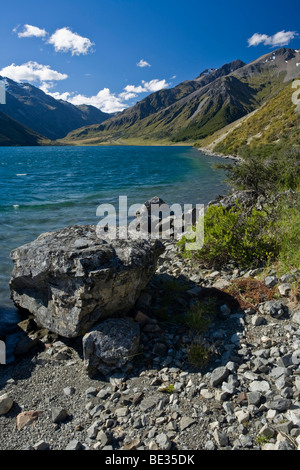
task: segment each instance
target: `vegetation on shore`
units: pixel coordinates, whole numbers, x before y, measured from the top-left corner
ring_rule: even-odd
[[[204,215],[204,223],[205,237],[203,247],[197,251],[185,251],[185,237],[179,243],[185,256],[192,257],[204,266],[211,268],[221,267],[230,262],[234,262],[243,268],[251,268],[275,263],[278,269],[286,272],[292,269],[300,269],[300,261],[299,237],[300,229],[300,149],[295,147],[288,151],[282,151],[266,158],[259,154],[255,157],[251,155],[246,156],[239,162],[234,165],[219,165],[227,170],[229,183],[237,190],[251,190],[255,197],[255,203],[250,207],[245,207],[237,202],[232,208],[226,208],[220,205],[212,205],[208,207]]]

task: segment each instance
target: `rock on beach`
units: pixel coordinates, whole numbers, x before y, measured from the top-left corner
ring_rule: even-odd
[[[72,226],[53,232],[44,233],[35,240],[12,251],[11,257],[15,265],[10,282],[11,296],[16,306],[30,311],[38,325],[62,336],[70,338],[84,334],[98,321],[115,315],[126,314],[134,305],[142,291],[155,271],[157,258],[163,251],[163,244],[158,240],[152,241],[145,239],[128,240],[116,239],[109,241],[98,238],[96,226]]]

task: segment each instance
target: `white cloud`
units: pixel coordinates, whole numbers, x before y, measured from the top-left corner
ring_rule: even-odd
[[[100,90],[96,95],[88,97],[84,95],[66,92],[61,94],[56,92],[49,94],[56,99],[62,99],[67,101],[75,105],[79,105],[83,104],[95,106],[104,112],[110,113],[119,112],[125,109],[128,106],[122,102],[122,99],[113,93],[107,88],[103,88],[105,89]]]
[[[46,30],[38,27],[27,24],[25,24],[23,28],[23,31],[17,33],[19,38],[36,37],[44,38],[48,34]],[[17,28],[16,28],[12,31],[17,32]]]
[[[136,98],[141,93],[147,93],[157,91],[168,86],[165,80],[154,79],[148,82],[142,80],[142,85],[137,86],[133,85],[127,85],[121,93],[117,94],[111,92],[109,88],[105,88],[99,91],[96,95],[88,96],[72,92],[62,92],[64,93],[46,91],[48,86],[48,90],[52,87],[52,83],[48,83],[43,88],[45,92],[56,99],[59,99],[67,101],[75,105],[79,105],[83,104],[95,106],[104,112],[113,113],[122,111],[132,105],[127,102],[132,99]]]
[[[269,45],[273,47],[281,47],[289,44],[291,40],[293,40],[298,34],[297,32],[293,31],[283,31],[285,30],[278,32],[272,36],[269,36],[265,34],[255,33],[252,37],[248,39],[248,46],[256,46],[260,44],[267,45]]]
[[[133,85],[127,85],[124,89],[126,93],[133,93],[137,94],[142,93],[153,92],[158,91],[169,86],[165,79],[160,80],[158,79],[154,79],[148,82],[142,80],[142,85],[137,86]]]
[[[76,33],[73,33],[68,27],[64,27],[55,31],[51,36],[48,41],[48,43],[53,45],[56,52],[70,52],[74,55],[87,54],[88,52],[92,52],[92,46],[94,45],[89,38],[83,37]]]
[[[11,79],[18,82],[34,82],[38,81],[42,83],[45,82],[59,81],[68,78],[68,75],[59,72],[55,70],[51,69],[49,65],[43,65],[38,63],[34,61],[29,61],[29,62],[19,65],[12,64],[1,69],[0,74],[3,76]]]
[[[148,82],[142,81],[144,88],[146,92],[153,92],[158,91],[162,89],[167,88],[169,85],[166,81],[165,79],[160,80],[158,79],[154,79]]]
[[[151,67],[151,66],[148,62],[143,59],[141,59],[136,65],[139,67],[143,68],[144,67]]]
[[[137,97],[137,94],[133,92],[128,92],[126,91],[121,93],[117,96],[123,100],[127,101],[136,97]]]

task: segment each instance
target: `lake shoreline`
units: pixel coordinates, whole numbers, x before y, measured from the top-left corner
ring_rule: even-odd
[[[218,157],[224,159],[230,159],[234,161],[242,161],[242,158],[240,157],[235,156],[231,155],[227,155],[223,154],[213,151],[208,148],[202,147],[194,147],[199,151],[205,154],[206,155],[214,157]]]

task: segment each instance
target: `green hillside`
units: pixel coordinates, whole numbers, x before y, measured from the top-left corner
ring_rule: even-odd
[[[254,154],[258,153],[267,155],[272,152],[276,152],[284,148],[300,145],[300,113],[296,111],[296,106],[292,101],[292,94],[296,91],[292,86],[293,82],[289,82],[276,96],[270,99],[264,104],[254,113],[250,116],[243,119],[236,125],[222,134],[221,132],[201,141],[197,142],[196,146],[203,147],[207,147],[211,150],[220,153],[230,155]]]
[[[249,64],[245,64],[241,61],[235,61],[220,68],[203,72],[196,79],[183,82],[172,89],[164,90],[153,93],[140,102],[98,125],[86,126],[71,132],[59,142],[75,145],[132,144],[192,144],[211,135],[259,108],[263,104],[276,96],[291,80],[298,78],[299,72],[300,53],[296,50],[281,48],[257,59]]]

